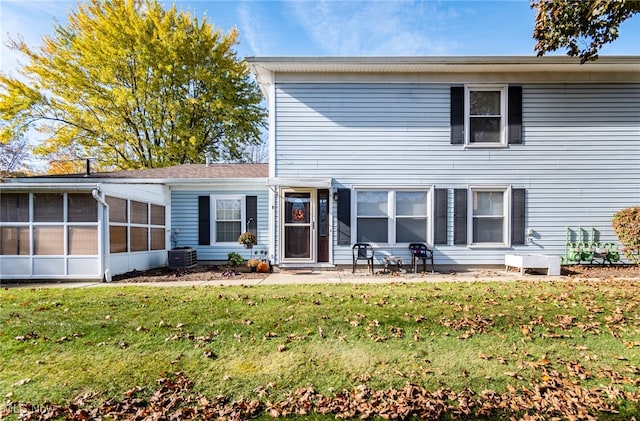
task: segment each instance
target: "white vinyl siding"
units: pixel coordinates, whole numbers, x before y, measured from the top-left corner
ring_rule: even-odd
[[[522,107],[523,144],[497,148],[458,148],[450,144],[450,83],[404,83],[400,75],[394,83],[276,83],[274,139],[273,150],[278,159],[272,164],[278,177],[333,177],[334,187],[410,187],[427,185],[449,190],[449,244],[436,246],[435,261],[441,264],[499,264],[504,262],[504,249],[471,249],[453,245],[453,189],[477,185],[505,185],[526,189],[526,225],[540,234],[535,243],[547,254],[563,255],[567,227],[595,227],[601,241],[617,241],[610,222],[612,215],[620,209],[640,204],[640,84],[587,84],[555,83],[523,84]],[[334,263],[351,264],[350,246],[336,246],[334,233]],[[530,245],[511,247],[516,252],[533,252]],[[356,210],[353,198],[352,218]]]
[[[218,245],[214,243],[214,229],[211,230],[211,245],[198,245],[198,196],[210,196],[240,197],[257,196],[257,224],[252,225],[251,230],[256,229],[258,239],[258,243],[253,249],[254,253],[264,251],[268,242],[268,189],[263,181],[260,185],[252,184],[237,186],[230,188],[222,188],[215,186],[173,187],[171,193],[172,210],[171,215],[172,238],[171,247],[192,247],[196,249],[198,261],[202,262],[219,261],[227,261],[228,253],[232,251],[240,253],[243,257],[248,258],[249,251],[235,241]],[[211,212],[213,216],[215,206],[211,200]],[[215,220],[212,216],[210,223],[215,225]],[[243,201],[243,213],[245,207]]]

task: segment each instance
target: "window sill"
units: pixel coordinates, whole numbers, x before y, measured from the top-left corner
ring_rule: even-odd
[[[464,149],[506,149],[510,146],[508,144],[504,144],[500,143],[501,144],[466,144],[464,145]]]
[[[510,249],[510,246],[502,243],[488,243],[484,244],[473,244],[467,245],[467,248],[472,249]]]

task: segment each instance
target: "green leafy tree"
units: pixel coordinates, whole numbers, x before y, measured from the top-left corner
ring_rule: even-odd
[[[540,0],[531,2],[531,7],[537,10],[533,36],[537,42],[534,48],[538,56],[563,48],[567,48],[567,55],[580,57],[582,63],[598,58],[598,52],[602,46],[615,40],[619,34],[619,27],[621,23],[640,11],[640,1],[636,0]]]
[[[163,8],[156,0],[90,0],[69,14],[67,25],[54,25],[54,36],[43,38],[43,45],[35,52],[22,41],[12,41],[11,47],[27,55],[28,63],[19,70],[20,78],[0,74],[0,117],[3,121],[0,139],[18,138],[35,129],[45,138],[35,149],[36,154],[47,157],[65,156],[75,160],[93,156],[96,169],[129,169],[162,167],[176,164],[205,162],[207,156],[216,161],[239,160],[245,147],[259,143],[266,116],[258,87],[251,79],[246,61],[239,60],[233,48],[237,42],[238,32],[234,28],[224,35],[205,20],[200,21],[186,12]]]

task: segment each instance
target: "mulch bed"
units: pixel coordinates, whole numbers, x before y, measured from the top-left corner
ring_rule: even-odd
[[[142,283],[146,282],[187,281],[202,281],[228,279],[264,279],[269,274],[263,273],[251,272],[248,267],[242,266],[235,267],[212,265],[199,265],[193,268],[183,269],[172,269],[167,267],[142,271],[134,271],[112,277],[114,281],[138,282]]]

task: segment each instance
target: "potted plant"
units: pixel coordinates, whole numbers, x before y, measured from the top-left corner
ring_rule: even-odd
[[[248,232],[243,232],[238,238],[238,243],[244,245],[245,248],[252,248],[256,243],[257,245],[257,238],[254,233]]]

